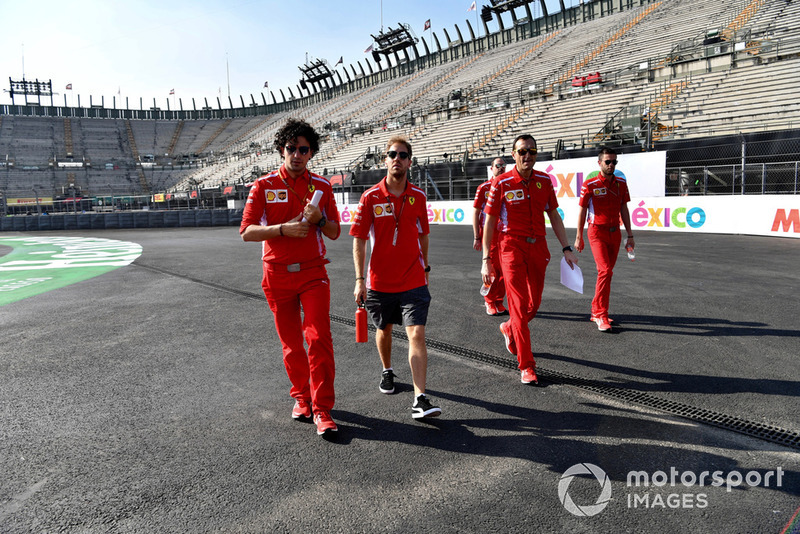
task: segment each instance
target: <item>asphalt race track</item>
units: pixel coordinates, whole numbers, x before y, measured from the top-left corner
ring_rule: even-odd
[[[503,318],[486,316],[479,293],[480,254],[471,249],[471,227],[431,226],[428,393],[444,413],[428,422],[411,419],[412,391],[404,338],[394,339],[394,366],[400,392],[386,396],[377,391],[381,368],[373,342],[354,343],[352,240],[346,234],[328,245],[332,324],[337,363],[337,440],[321,440],[310,423],[294,421],[278,337],[260,287],[260,245],[241,242],[235,227],[0,234],[0,257],[12,250],[5,238],[62,236],[112,239],[140,244],[143,252],[132,264],[0,307],[0,532],[436,532],[440,533],[533,532],[782,532],[800,507],[800,303],[800,241],[765,237],[637,232],[637,261],[630,263],[622,250],[612,287],[611,310],[618,327],[604,335],[587,319],[596,273],[588,246],[580,257],[586,292],[578,295],[558,283],[559,244],[550,236],[552,258],[540,313],[531,323],[533,348],[541,373],[541,388],[523,385],[497,327]]]

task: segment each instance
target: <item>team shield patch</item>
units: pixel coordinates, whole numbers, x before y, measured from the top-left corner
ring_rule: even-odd
[[[392,205],[389,203],[384,203],[382,204],[376,204],[373,208],[374,216],[377,217],[392,216]]]
[[[287,202],[288,197],[287,190],[266,190],[266,203],[282,203]]]

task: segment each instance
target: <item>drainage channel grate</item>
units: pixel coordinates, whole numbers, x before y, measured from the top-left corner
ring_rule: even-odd
[[[800,434],[777,427],[771,426],[668,400],[662,399],[646,393],[608,386],[592,380],[561,372],[548,370],[537,367],[539,378],[555,384],[568,385],[616,399],[654,409],[695,422],[706,424],[791,448],[800,449]],[[427,346],[431,349],[499,367],[517,370],[516,360],[496,356],[446,343],[428,339]],[[355,327],[354,319],[331,315],[332,321]],[[393,330],[393,337],[407,341],[406,334]],[[374,327],[369,325],[370,330],[374,331]]]
[[[795,449],[800,449],[800,434],[777,427],[749,421],[744,419],[659,398],[649,394],[605,385],[592,380],[556,371],[552,371],[537,367],[539,377],[555,384],[569,385],[616,399],[654,409],[692,421],[713,426]],[[443,342],[427,339],[426,343],[429,348],[445,353],[508,369],[517,369],[517,362],[508,358],[499,357]],[[212,288],[252,299],[263,301],[264,295],[236,289],[201,280],[137,262],[134,265],[165,274],[185,279]],[[331,314],[332,322],[355,327],[355,319]],[[407,336],[401,331],[393,330],[392,337],[407,341]],[[369,331],[375,332],[375,326],[368,324]]]

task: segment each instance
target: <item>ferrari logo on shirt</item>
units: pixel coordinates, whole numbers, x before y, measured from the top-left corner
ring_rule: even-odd
[[[309,184],[308,189],[309,192],[313,193],[315,189],[315,186],[313,184]]]
[[[541,182],[536,182],[536,185],[539,190],[540,188],[541,190],[542,186]]]
[[[266,203],[280,203],[287,202],[287,190],[266,190]]]
[[[382,204],[376,204],[373,209],[375,217],[383,217],[392,215],[392,205],[389,203]]]
[[[410,205],[413,205],[415,201],[415,198],[413,197],[409,197],[408,202],[409,200]]]
[[[607,189],[605,188],[596,188],[593,190],[593,194],[596,196],[603,196],[607,194]]]

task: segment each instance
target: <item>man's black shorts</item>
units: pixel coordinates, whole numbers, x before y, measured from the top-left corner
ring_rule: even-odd
[[[431,299],[427,284],[414,289],[398,293],[388,293],[368,290],[365,306],[373,323],[378,329],[383,330],[391,323],[405,326],[426,325],[429,306]]]

